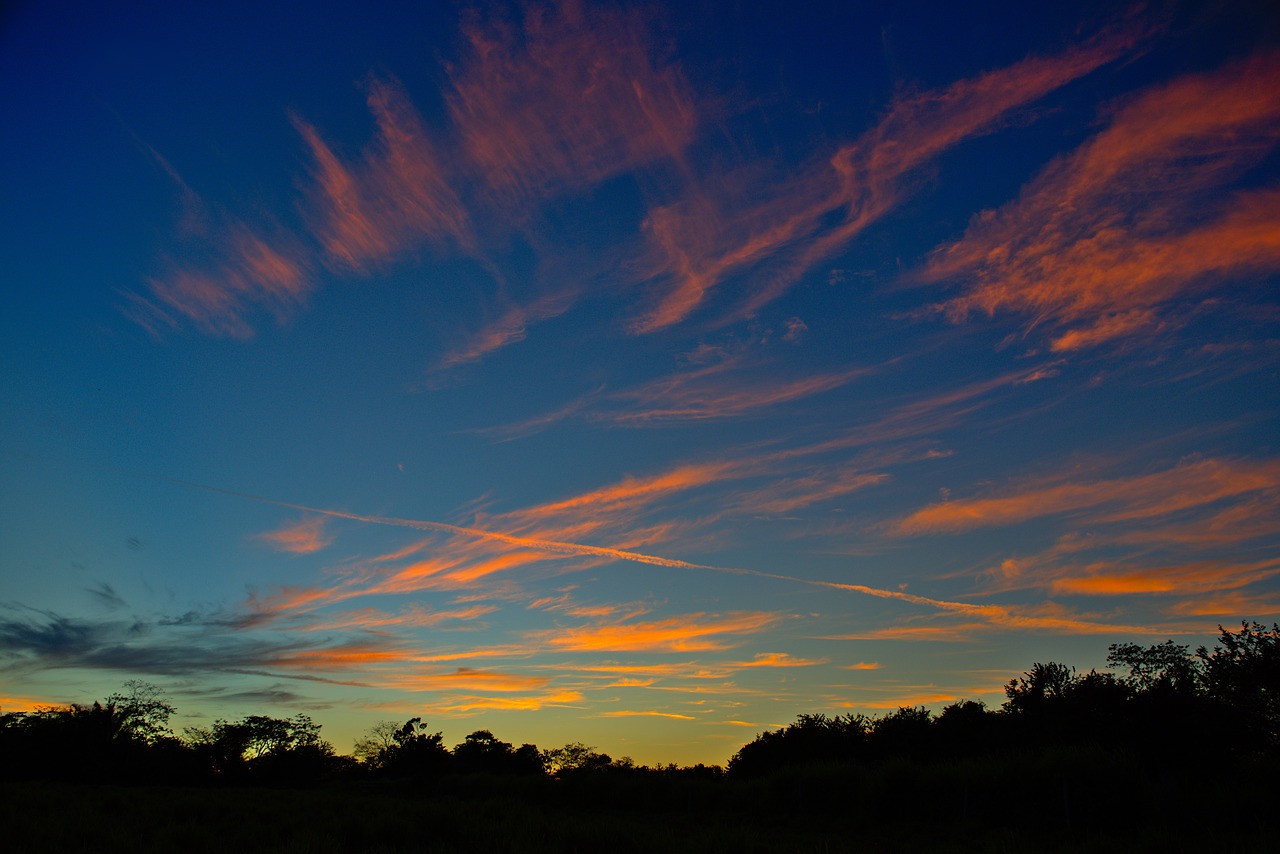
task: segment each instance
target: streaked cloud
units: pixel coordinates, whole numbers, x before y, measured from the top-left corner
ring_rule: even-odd
[[[643,428],[657,425],[730,419],[761,413],[778,406],[837,389],[871,372],[863,369],[813,375],[794,379],[765,379],[756,370],[742,369],[727,375],[725,364],[676,373],[623,391],[587,395],[556,410],[511,424],[479,429],[474,432],[502,439],[523,437],[568,419],[626,427]]]
[[[284,526],[276,530],[258,535],[258,538],[266,542],[277,550],[297,554],[311,554],[327,548],[333,542],[333,536],[325,531],[325,517],[313,516]]]
[[[331,614],[305,623],[301,626],[309,631],[332,631],[348,629],[375,630],[384,630],[396,627],[429,628],[462,630],[472,628],[473,621],[497,611],[497,605],[474,605],[459,609],[433,611],[418,605],[410,605],[398,613],[389,613],[373,608],[364,608]]]
[[[344,164],[322,139],[318,131],[295,115],[292,120],[309,148],[314,164],[306,211],[312,231],[332,263],[363,273],[423,244],[468,246],[472,243],[470,217],[451,182],[451,170],[401,86],[396,81],[373,78],[368,83],[368,105],[376,123],[377,135],[356,164]]]
[[[823,502],[848,495],[859,490],[884,483],[890,478],[888,474],[864,472],[855,466],[843,467],[823,467],[802,477],[775,479],[759,489],[739,492],[727,502],[728,508],[735,512],[757,516],[787,514]]]
[[[698,119],[691,92],[678,64],[661,54],[653,40],[650,27],[638,12],[572,2],[546,6],[530,4],[520,7],[517,21],[472,15],[462,28],[470,48],[457,64],[448,67],[452,90],[446,100],[464,155],[505,207],[529,198],[575,190],[659,160],[678,160],[696,132]]]
[[[691,721],[698,719],[694,716],[677,713],[666,712],[651,710],[617,710],[615,711],[603,712],[597,717],[608,718],[633,717],[656,717],[676,720]]]
[[[573,651],[644,651],[680,652],[727,649],[740,642],[724,638],[728,636],[758,633],[774,625],[782,618],[776,614],[761,612],[742,612],[720,616],[698,613],[651,621],[624,623],[614,623],[538,631],[529,636],[551,649]]]
[[[784,653],[758,653],[752,660],[737,662],[731,666],[746,668],[760,667],[771,668],[811,667],[828,663],[829,659],[808,659]]]
[[[953,321],[1008,312],[1028,318],[1029,329],[1041,328],[1051,351],[1066,352],[1160,334],[1165,325],[1178,322],[1177,302],[1212,292],[1228,282],[1270,275],[1280,269],[1280,188],[1233,187],[1233,183],[1280,144],[1280,105],[1270,94],[1280,86],[1280,54],[1267,52],[1204,74],[1187,75],[1134,95],[1109,112],[1107,127],[1074,152],[1055,160],[1007,206],[978,215],[960,240],[940,247],[921,274],[925,281],[962,283],[965,292],[938,305]]]
[[[545,693],[514,697],[506,696],[493,697],[471,696],[445,700],[441,702],[427,705],[426,711],[437,713],[470,713],[490,710],[511,711],[536,711],[545,707],[570,706],[581,702],[585,699],[579,691],[551,691]]]
[[[1138,594],[1175,594],[1181,596],[1199,596],[1225,592],[1280,575],[1280,559],[1266,559],[1242,564],[1219,560],[1209,560],[1171,566],[1137,567],[1104,563],[1086,566],[1083,572],[1068,572],[1048,582],[1049,592],[1065,595],[1116,596]]]
[[[670,421],[695,421],[739,417],[750,412],[790,402],[841,387],[869,372],[858,370],[814,375],[792,380],[767,381],[757,376],[749,381],[740,376],[726,382],[706,380],[713,377],[720,381],[721,369],[714,367],[673,375],[612,396],[618,411],[594,416],[617,424],[629,425]]]
[[[751,273],[735,317],[749,316],[791,288],[802,274],[849,243],[869,225],[887,215],[910,190],[908,177],[958,142],[995,129],[1009,113],[1131,51],[1147,33],[1138,29],[1106,31],[1055,57],[1031,57],[1012,66],[926,92],[897,98],[875,127],[822,162],[810,165],[800,176],[772,181],[748,169],[704,181],[681,200],[653,208],[645,225],[650,250],[648,275],[668,281],[659,298],[633,322],[633,332],[649,333],[681,322],[703,303],[710,291],[732,276]]]
[[[356,669],[363,671],[372,666],[403,663],[407,657],[404,651],[389,647],[384,643],[355,642],[315,649],[289,649],[263,655],[262,665],[292,670],[329,672]]]
[[[1090,519],[1102,524],[1153,518],[1200,507],[1224,500],[1280,487],[1280,460],[1202,459],[1150,474],[1107,479],[1071,480],[1064,476],[1016,487],[993,497],[951,500],[923,508],[893,524],[891,531],[900,536],[934,533],[954,533],[984,527],[1010,525],[1037,518],[1070,513],[1086,513]]]
[[[306,255],[295,238],[284,235],[274,242],[233,218],[227,225],[187,239],[193,245],[190,254],[204,258],[204,263],[182,264],[170,260],[167,273],[147,280],[146,292],[126,292],[125,314],[155,336],[189,325],[206,334],[225,337],[246,338],[253,334],[257,316],[264,312],[283,322],[303,303],[313,286]]]
[[[516,692],[528,692],[545,688],[549,681],[546,677],[504,673],[460,667],[450,672],[400,672],[386,676],[381,683],[384,687],[417,692]]]

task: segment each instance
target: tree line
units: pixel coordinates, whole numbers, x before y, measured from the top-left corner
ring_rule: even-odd
[[[952,703],[936,715],[922,707],[903,707],[882,716],[803,714],[792,725],[759,734],[722,766],[641,766],[626,757],[615,759],[577,741],[552,750],[504,742],[487,730],[475,731],[451,748],[417,716],[405,722],[379,722],[356,742],[352,756],[340,755],[320,734],[321,726],[303,713],[283,718],[254,715],[175,733],[169,724],[176,710],[157,687],[135,680],[103,701],[0,714],[0,779],[211,785],[305,785],[334,780],[369,779],[428,781],[480,776],[549,780],[636,779],[751,780],[818,765],[873,766],[887,762],[942,763],[1078,748],[1116,753],[1153,761],[1211,762],[1227,757],[1280,757],[1280,624],[1241,623],[1239,631],[1222,629],[1215,647],[1192,649],[1170,641],[1146,647],[1131,643],[1110,645],[1107,661],[1113,670],[1080,672],[1062,663],[1037,663],[1005,686],[1006,701],[996,710],[970,699]]]

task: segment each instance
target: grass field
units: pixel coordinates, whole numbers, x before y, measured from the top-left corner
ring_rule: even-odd
[[[1097,756],[1074,754],[1010,765],[1007,760],[925,767],[893,762],[876,768],[813,767],[760,780],[662,780],[610,775],[563,780],[455,777],[428,784],[387,781],[331,782],[311,788],[200,788],[29,783],[0,784],[0,839],[9,851],[180,852],[643,852],[1142,851],[1269,850],[1277,836],[1276,781],[1261,768],[1223,768],[1221,774],[1191,775],[1102,761]]]

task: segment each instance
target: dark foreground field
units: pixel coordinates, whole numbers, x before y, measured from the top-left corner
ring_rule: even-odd
[[[480,729],[451,749],[419,719],[377,725],[356,746],[356,758],[337,755],[311,718],[254,715],[173,736],[166,723],[175,710],[148,684],[134,682],[105,702],[0,715],[0,851],[184,852],[814,852],[1273,851],[1280,832],[1280,627],[1242,622],[1240,631],[1220,629],[1221,646],[1194,652],[1170,641],[1153,646],[1111,645],[1108,662],[1124,670],[1082,673],[1059,663],[1038,664],[1004,688],[1008,699],[997,711],[975,701],[957,701],[935,716],[925,708],[905,707],[881,716],[810,714],[779,730],[762,732],[733,755],[726,767],[638,766],[575,742],[550,750],[511,745]]]
[[[0,836],[7,851],[235,852],[240,851],[612,852],[1151,851],[1271,850],[1280,833],[1276,812],[1280,794],[1274,770],[1260,763],[1190,773],[1120,761],[1097,754],[1074,752],[1022,762],[969,762],[946,766],[891,763],[871,770],[819,765],[752,781],[628,779],[625,775],[582,775],[572,780],[518,780],[464,776],[432,784],[361,781],[304,788],[102,786],[41,782],[0,785]]]

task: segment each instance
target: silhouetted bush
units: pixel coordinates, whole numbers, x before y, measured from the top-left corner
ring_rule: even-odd
[[[879,716],[807,714],[742,746],[725,769],[718,766],[637,765],[577,742],[549,750],[502,741],[487,729],[473,732],[451,750],[418,718],[377,724],[357,742],[354,757],[338,756],[309,717],[252,716],[189,729],[179,738],[167,726],[173,710],[153,686],[134,682],[102,701],[0,716],[0,777],[11,782],[0,785],[0,837],[17,850],[128,848],[132,850],[597,850],[626,851],[917,850],[1195,850],[1224,845],[1262,847],[1275,838],[1280,785],[1273,772],[1280,750],[1280,628],[1243,623],[1238,631],[1222,630],[1217,646],[1192,651],[1171,641],[1147,647],[1127,643],[1110,647],[1109,671],[1080,672],[1059,662],[1038,663],[1007,684],[1000,709],[964,699],[937,713],[909,706]]]

